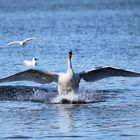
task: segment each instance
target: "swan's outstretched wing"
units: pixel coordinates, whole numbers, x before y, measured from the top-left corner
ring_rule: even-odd
[[[23,41],[23,42],[27,42],[34,39],[35,38],[28,38]]]
[[[12,42],[11,42],[7,44],[8,46],[11,45],[15,44],[20,45],[20,42],[18,41],[14,41]]]
[[[54,74],[46,72],[40,71],[42,70],[28,69],[30,70],[23,71],[13,75],[9,76],[5,78],[0,79],[0,83],[4,82],[8,82],[21,81],[32,81],[37,82],[43,84],[53,82],[53,81],[56,82],[58,81],[58,75],[56,74]]]
[[[123,69],[120,69],[112,67],[99,67],[94,69],[80,73],[79,75],[82,80],[82,77],[85,81],[89,82],[93,82],[104,78],[111,77],[119,76],[126,77],[140,77],[140,73],[138,73],[131,71]]]

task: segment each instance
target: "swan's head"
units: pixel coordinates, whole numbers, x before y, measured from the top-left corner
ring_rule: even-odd
[[[73,50],[69,49],[68,54],[69,59],[73,58],[72,57],[72,51]]]

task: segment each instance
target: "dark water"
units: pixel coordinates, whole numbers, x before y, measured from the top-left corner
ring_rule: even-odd
[[[0,78],[28,68],[23,65],[24,60],[34,57],[38,58],[38,63],[37,68],[45,70],[58,72],[65,71],[67,67],[67,52],[70,47],[73,51],[73,66],[75,71],[78,72],[94,67],[107,65],[129,69],[140,72],[140,0],[81,0],[34,0],[21,0],[0,0]],[[89,103],[85,104],[55,104],[51,102],[56,96],[56,85],[52,84],[43,86],[35,83],[25,82],[20,82],[9,84],[1,84],[0,89],[0,138],[3,139],[73,139],[79,139],[128,140],[140,139],[140,78],[110,78],[93,83],[87,83],[83,81],[80,84],[80,92],[78,98],[83,99]],[[36,39],[31,42],[24,48],[16,46],[6,47],[7,43],[14,40],[21,40],[28,37],[35,37]],[[61,97],[56,97],[55,103],[60,100]],[[67,98],[73,98],[72,94]],[[50,92],[48,94],[48,88]]]

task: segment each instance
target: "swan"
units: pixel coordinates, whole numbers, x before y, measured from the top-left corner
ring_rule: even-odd
[[[87,82],[94,82],[100,80],[104,78],[117,76],[128,77],[140,77],[140,73],[134,72],[129,70],[121,69],[113,67],[107,66],[103,67],[99,67],[85,71],[78,73],[74,73],[74,71],[72,67],[72,61],[71,63],[72,56],[72,52],[70,49],[68,52],[68,65],[67,72],[65,73],[51,73],[51,72],[34,69],[29,69],[4,78],[0,79],[0,83],[6,82],[21,81],[25,80],[28,81],[32,81],[37,82],[43,84],[49,83],[53,82],[58,83],[58,94],[66,94],[72,92],[77,93],[77,92],[79,88],[79,84],[82,79],[86,81]]]
[[[23,63],[27,66],[31,66],[35,67],[37,63],[37,58],[34,58],[33,56],[32,60],[24,60],[24,62]]]
[[[14,41],[7,44],[9,46],[10,45],[14,45],[15,44],[16,45],[25,46],[27,43],[28,42],[36,38],[27,38],[27,39],[20,41]]]

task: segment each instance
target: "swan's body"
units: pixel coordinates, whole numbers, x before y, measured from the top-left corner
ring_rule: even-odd
[[[28,38],[22,41],[14,41],[7,44],[8,46],[11,45],[16,45],[25,46],[27,43],[28,42],[34,39],[35,38]]]
[[[5,82],[19,81],[23,81],[24,80],[37,82],[42,84],[54,82],[58,83],[58,94],[66,94],[70,92],[74,92],[75,93],[77,92],[79,88],[79,84],[81,79],[85,80],[87,82],[93,82],[104,78],[117,76],[130,77],[140,77],[140,73],[137,73],[132,71],[121,69],[110,67],[100,67],[86,71],[76,74],[74,72],[72,68],[71,60],[72,56],[72,51],[69,51],[68,54],[68,68],[66,73],[62,73],[58,74],[48,72],[44,72],[40,70],[31,69],[24,71],[18,73],[7,77],[5,78],[0,79],[0,83]]]
[[[32,58],[32,60],[24,60],[24,62],[23,62],[26,66],[31,67],[29,66],[34,67],[35,67],[37,63],[37,59],[36,58]]]
[[[77,92],[79,88],[79,85],[80,79],[79,75],[76,75],[73,70],[71,62],[72,54],[71,50],[70,52],[69,50],[68,57],[68,68],[66,73],[63,73],[59,74],[58,85],[58,93],[62,93],[65,94],[69,92]]]

